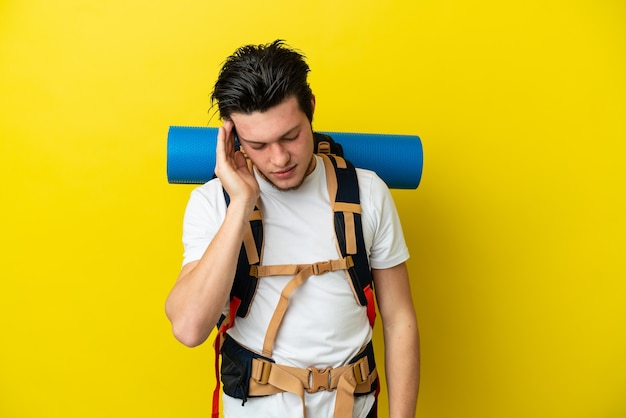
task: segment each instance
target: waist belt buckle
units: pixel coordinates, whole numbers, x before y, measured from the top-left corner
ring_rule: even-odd
[[[309,388],[305,390],[309,393],[313,393],[318,392],[322,390],[331,391],[331,376],[330,372],[332,369],[332,367],[328,367],[322,370],[314,367],[308,367],[307,370],[309,370]]]

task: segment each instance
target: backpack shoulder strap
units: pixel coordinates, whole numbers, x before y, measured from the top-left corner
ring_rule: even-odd
[[[353,266],[347,270],[355,297],[361,306],[367,306],[368,319],[373,327],[375,318],[375,308],[373,292],[373,280],[363,236],[360,199],[359,193],[358,180],[355,167],[348,161],[341,157],[331,154],[327,155],[321,154],[325,167],[329,195],[334,215],[334,222],[336,239],[339,251],[343,257],[351,256],[353,260]]]
[[[259,267],[263,246],[263,226],[262,215],[258,201],[250,217],[250,220],[246,229],[238,259],[235,276],[231,292],[231,301],[236,300],[237,317],[245,317],[248,315],[251,303],[257,288],[258,280],[257,275],[251,273],[255,267]],[[224,195],[227,206],[230,202],[230,198],[224,189]],[[224,318],[222,318],[218,324],[219,327]]]

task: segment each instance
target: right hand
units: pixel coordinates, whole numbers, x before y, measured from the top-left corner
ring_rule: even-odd
[[[234,142],[235,144],[234,123],[230,120],[225,120],[222,127],[219,128],[217,137],[215,174],[220,180],[224,188],[229,195],[231,202],[240,200],[249,206],[252,211],[260,194],[260,189],[257,181],[253,174],[248,167],[247,160],[240,150],[235,151]]]

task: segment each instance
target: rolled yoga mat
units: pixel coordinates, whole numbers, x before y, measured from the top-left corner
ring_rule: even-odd
[[[374,171],[383,179],[389,188],[404,189],[416,189],[421,181],[423,162],[423,149],[419,136],[363,133],[329,132],[319,132],[330,136],[342,146],[345,158],[358,167]],[[172,126],[168,130],[167,153],[167,175],[169,183],[186,184],[202,184],[214,177],[215,153],[218,127],[194,127]]]

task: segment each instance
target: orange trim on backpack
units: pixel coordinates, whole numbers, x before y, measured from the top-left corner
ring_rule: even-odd
[[[375,323],[376,313],[373,291],[371,285],[367,285],[363,290],[367,301],[367,314],[369,321],[371,327],[373,328]]]
[[[214,342],[215,358],[215,367],[216,385],[213,393],[212,410],[212,418],[219,418],[219,404],[221,383],[220,374],[219,359],[224,336],[227,330],[233,326],[238,308],[241,303],[241,299],[234,297],[230,300],[229,313],[220,328]]]

